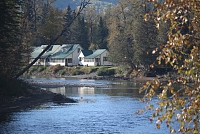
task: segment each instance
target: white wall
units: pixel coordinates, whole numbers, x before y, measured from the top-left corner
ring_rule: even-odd
[[[80,52],[81,54],[82,47],[78,46],[80,47],[76,47],[78,48],[73,52],[72,57],[72,65],[78,65],[79,63],[79,57],[78,59]],[[79,53],[78,50],[78,49],[80,49]]]
[[[82,65],[86,65],[84,63],[84,56],[82,52],[81,51],[78,57],[78,64],[82,66]],[[79,59],[80,58],[83,60],[79,61]]]
[[[60,64],[61,66],[65,66],[65,64],[66,66],[65,62],[67,58],[72,58],[72,63],[69,63],[66,65],[70,66],[77,66],[79,64],[79,60],[78,57],[81,51],[78,52],[78,49],[82,50],[82,47],[78,46],[80,47],[77,47],[75,51],[71,54],[69,56],[65,57],[64,62],[55,63],[51,62],[51,59],[49,65],[55,65]]]
[[[109,54],[107,50],[105,51],[101,54],[101,59],[100,57],[101,63],[101,65],[107,66],[108,65],[112,65],[112,63],[108,61],[103,61],[103,57],[107,57],[107,59]]]
[[[107,50],[105,51],[100,55],[94,58],[99,58],[100,58],[100,64],[101,66],[112,65],[112,63],[108,61],[103,61],[103,57],[108,57],[109,54]],[[97,66],[98,65],[96,61],[95,63],[95,59],[94,60],[94,62],[85,62],[84,60],[84,56],[82,52],[81,52],[78,57],[78,60],[81,56],[82,59],[83,60],[79,61],[79,65],[88,66]]]

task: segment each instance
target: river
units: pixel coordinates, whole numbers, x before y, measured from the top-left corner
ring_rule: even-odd
[[[155,122],[151,123],[148,119],[151,111],[147,111],[143,114],[139,115],[135,115],[134,113],[146,105],[138,100],[143,96],[140,94],[138,94],[138,90],[141,85],[140,83],[132,81],[115,80],[115,81],[104,80],[100,80],[72,79],[66,79],[54,78],[50,79],[44,78],[35,78],[31,80],[39,82],[56,82],[72,84],[78,84],[93,85],[89,87],[66,86],[62,86],[57,88],[42,88],[45,90],[49,90],[56,93],[60,93],[65,95],[68,97],[78,100],[79,102],[74,104],[64,103],[60,104],[49,102],[36,107],[6,114],[7,115],[1,115],[0,122],[0,133],[5,134],[164,134],[169,133],[169,130],[167,129],[165,124],[161,125],[161,129],[156,129]],[[153,102],[157,102],[154,99]]]

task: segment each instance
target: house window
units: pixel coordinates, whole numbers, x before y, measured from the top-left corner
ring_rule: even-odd
[[[51,59],[51,62],[54,63],[64,63],[64,59]]]
[[[95,62],[99,62],[100,60],[100,58],[95,58]]]
[[[107,57],[103,57],[103,61],[107,61]]]
[[[77,50],[78,54],[80,52],[80,48],[78,48]]]
[[[82,61],[82,57],[79,57],[79,61]]]
[[[72,63],[72,58],[68,58],[68,63]]]
[[[47,62],[51,61],[47,58],[46,61]]]

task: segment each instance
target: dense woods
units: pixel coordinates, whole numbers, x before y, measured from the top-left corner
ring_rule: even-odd
[[[161,122],[166,121],[171,132],[194,133],[199,133],[199,114],[200,108],[199,104],[200,98],[199,78],[200,60],[199,52],[200,34],[199,28],[200,20],[200,4],[199,0],[194,1],[190,0],[163,0],[159,2],[152,0],[120,0],[116,6],[110,7],[105,10],[98,11],[95,6],[88,6],[77,16],[77,10],[70,7],[70,5],[63,10],[55,8],[54,4],[54,0],[1,0],[0,3],[0,68],[0,91],[5,85],[5,81],[7,82],[14,79],[16,75],[21,69],[29,64],[30,54],[35,46],[51,43],[60,33],[64,28],[64,32],[53,44],[70,44],[75,43],[79,44],[85,49],[108,49],[110,53],[109,60],[117,65],[128,66],[129,70],[128,75],[134,70],[138,71],[141,65],[148,69],[157,66],[169,66],[175,70],[176,75],[172,77],[166,76],[167,84],[162,83],[159,79],[145,83],[143,88],[139,91],[146,93],[143,101],[148,102],[153,96],[157,96],[160,100],[157,107],[151,105],[146,109],[152,109],[154,112],[150,120],[157,119],[157,128],[160,128]],[[180,122],[178,131],[171,126],[172,122]],[[182,88],[176,92],[174,85],[181,84]],[[72,21],[76,15],[76,18],[71,25],[67,27]],[[161,90],[161,94],[157,94],[157,89]],[[188,81],[193,82],[193,85],[188,85]],[[176,119],[172,121],[172,117]]]
[[[156,58],[150,51],[157,47],[156,39],[158,35],[162,37],[162,33],[159,33],[155,27],[155,23],[153,20],[146,22],[144,21],[143,16],[153,7],[150,5],[143,7],[141,2],[135,1],[129,2],[125,0],[121,0],[117,6],[109,7],[106,10],[98,11],[95,6],[89,6],[83,10],[83,11],[64,32],[53,44],[80,44],[85,49],[108,49],[110,52],[109,60],[117,64],[130,67],[130,74],[139,65],[143,65],[147,67],[153,62],[155,62]],[[31,51],[33,50],[34,46],[39,46],[43,44],[48,44],[54,40],[67,25],[71,23],[71,21],[75,16],[78,10],[70,8],[70,5],[63,10],[55,8],[54,4],[54,0],[45,1],[41,0],[25,0],[20,2],[11,0],[8,2],[1,2],[2,6],[8,6],[1,10],[11,13],[10,20],[6,20],[13,24],[8,27],[12,29],[13,39],[10,35],[10,42],[15,40],[16,46],[12,42],[8,52],[14,54],[10,49],[18,54],[17,56],[13,57],[12,63],[4,57],[9,55],[5,52],[2,53],[2,66],[8,71],[3,71],[6,75],[6,77],[13,78],[20,69],[22,67],[27,65],[29,61]],[[159,38],[159,42],[164,42],[164,38]],[[11,8],[12,5],[12,11],[5,8]],[[9,29],[4,31],[9,32]],[[7,35],[2,33],[5,37]],[[8,3],[14,3],[11,5]],[[5,16],[6,18],[10,16]],[[4,42],[3,44],[7,46]],[[8,70],[8,68],[13,70]]]

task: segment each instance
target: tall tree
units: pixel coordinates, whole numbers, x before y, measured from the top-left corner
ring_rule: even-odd
[[[72,35],[72,43],[76,43],[81,45],[84,49],[88,49],[89,47],[88,34],[84,18],[80,16],[79,15],[70,28]]]
[[[111,14],[110,21],[108,22],[109,26],[109,31],[108,46],[110,53],[111,51],[110,57],[114,57],[111,60],[117,63],[122,63],[126,64],[130,66],[130,72],[134,69],[138,70],[137,65],[139,64],[148,65],[152,62],[156,60],[156,57],[149,54],[147,55],[148,51],[153,50],[156,46],[156,42],[155,42],[157,31],[156,33],[155,23],[151,21],[152,22],[145,22],[143,18],[144,14],[145,16],[146,9],[143,7],[141,2],[135,0],[127,2],[126,0],[121,0],[117,7],[113,7],[115,8],[113,12],[113,14]],[[124,51],[125,48],[128,51]],[[119,56],[120,54],[125,56]],[[126,60],[124,60],[124,57],[126,57]],[[119,57],[117,58],[115,60],[115,57]]]
[[[156,57],[149,52],[153,50],[153,49],[157,47],[156,41],[157,31],[156,26],[155,28],[155,23],[153,20],[149,20],[148,22],[145,21],[143,16],[150,10],[152,9],[152,6],[148,5],[147,5],[144,7],[143,7],[141,2],[132,1],[131,3],[130,12],[132,12],[132,16],[134,19],[132,23],[132,32],[134,39],[134,47],[135,52],[134,56],[134,60],[146,66],[148,66],[153,63],[156,59]]]
[[[92,44],[93,42],[94,31],[96,31],[93,29],[96,29],[96,25],[98,21],[97,21],[99,17],[97,16],[99,16],[97,12],[96,13],[96,9],[95,6],[90,6],[85,10],[84,15],[85,19],[87,23],[88,32],[89,44]]]
[[[90,45],[88,35],[88,30],[86,26],[86,23],[84,17],[82,17],[81,21],[81,25],[80,29],[81,31],[81,37],[80,42],[82,43],[80,43],[83,48],[84,49],[88,49]]]
[[[160,3],[156,1],[151,1],[157,7],[154,11],[150,12],[146,15],[146,19],[153,17],[156,23],[158,28],[163,21],[170,21],[170,27],[167,35],[168,39],[167,43],[163,46],[160,54],[157,59],[159,65],[163,59],[165,64],[170,64],[174,69],[177,73],[172,77],[166,76],[167,83],[164,83],[156,78],[155,80],[149,81],[145,83],[143,88],[140,89],[141,93],[142,91],[146,92],[143,101],[148,103],[147,109],[154,111],[150,118],[150,122],[155,120],[157,128],[160,128],[162,122],[165,122],[171,133],[191,133],[196,134],[200,132],[200,93],[200,79],[199,75],[200,69],[200,53],[199,49],[200,39],[200,26],[199,28],[200,20],[200,5],[199,1],[193,1],[187,0],[183,1],[171,0],[165,0],[164,2]],[[157,97],[158,100],[157,105],[153,105],[150,101],[152,97]],[[178,125],[178,127],[174,127],[173,123],[174,124]],[[180,86],[177,90],[177,83]],[[155,51],[159,49],[155,49]]]
[[[6,78],[11,78],[16,74],[17,70],[19,70],[21,64],[22,56],[21,54],[22,52],[19,35],[20,35],[19,24],[20,14],[19,10],[20,2],[17,0],[2,0],[0,3],[0,13],[1,11],[0,20],[0,69],[1,67],[0,73],[1,77]]]
[[[57,9],[52,9],[52,10],[48,12],[44,20],[44,24],[43,24],[38,27],[38,31],[40,35],[41,40],[42,38],[42,43],[47,44],[52,40],[58,35],[61,30],[62,32],[63,26],[59,23],[62,22],[62,12]],[[58,39],[55,43],[61,43],[61,37],[59,41]]]
[[[134,53],[133,40],[134,42],[133,36],[131,32],[131,24],[127,18],[132,19],[132,18],[127,17],[128,15],[128,13],[126,9],[126,4],[122,4],[122,3],[116,7],[110,10],[111,17],[109,19],[108,23],[109,31],[108,46],[110,54],[109,55],[109,60],[113,62],[113,63],[125,65],[131,66],[130,67],[129,75],[132,71],[132,70],[137,69],[136,66],[136,65],[133,59]]]
[[[99,22],[98,24],[94,35],[93,42],[95,44],[97,44],[98,48],[101,49],[107,49],[107,42],[108,30],[106,26],[105,21],[104,22],[102,17],[99,18]]]
[[[63,18],[63,24],[64,22],[63,26],[65,27],[70,24],[70,23],[73,18],[72,14],[72,10],[69,4],[66,10],[66,12]],[[64,41],[66,43],[71,43],[72,41],[71,32],[69,28],[68,28],[63,35]]]

